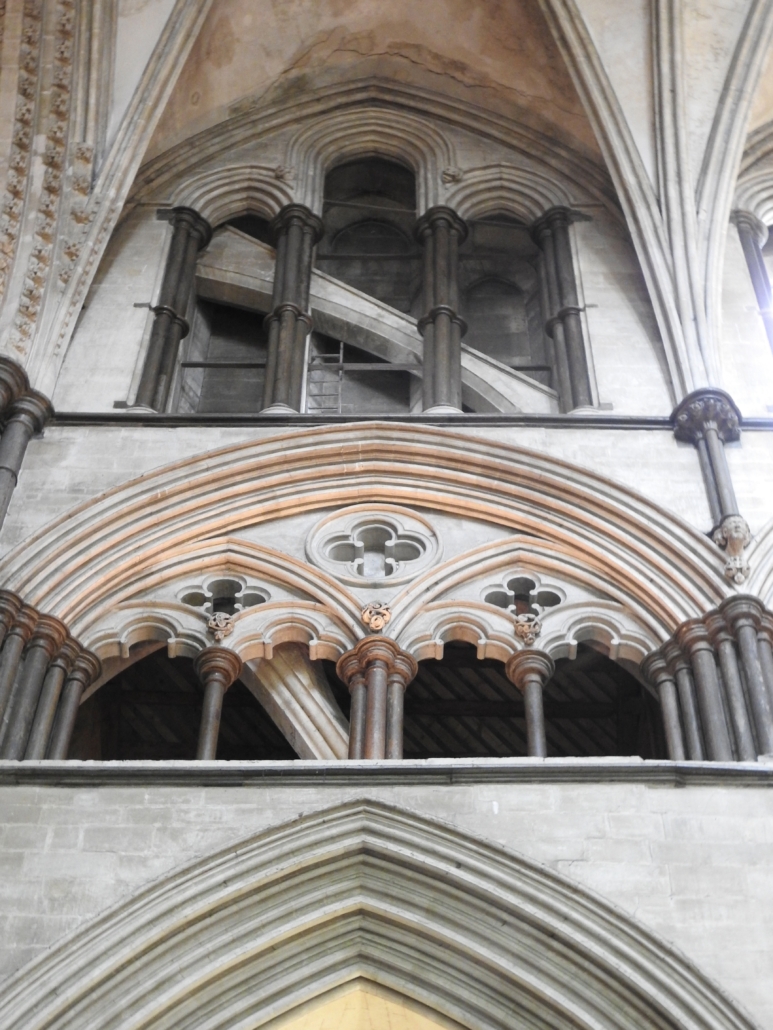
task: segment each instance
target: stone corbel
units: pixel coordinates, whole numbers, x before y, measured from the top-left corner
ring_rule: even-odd
[[[751,532],[744,518],[740,515],[727,461],[724,444],[740,440],[741,426],[741,414],[729,395],[719,389],[710,388],[697,391],[685,397],[671,415],[676,439],[692,443],[697,449],[714,527],[711,534],[713,541],[726,552],[725,576],[737,584],[743,583],[749,575],[749,565],[743,553],[751,540]]]

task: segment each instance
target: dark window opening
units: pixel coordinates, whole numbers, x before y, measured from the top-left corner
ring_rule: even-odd
[[[323,220],[326,232],[317,249],[317,265],[323,272],[404,313],[418,315],[416,308],[421,289],[421,269],[420,250],[413,237],[416,215],[416,187],[413,173],[401,165],[379,158],[371,158],[347,163],[330,170],[325,179]]]
[[[177,408],[179,412],[256,414],[263,406],[267,342],[263,314],[201,300],[197,302],[189,338],[185,342],[184,356],[181,362],[179,397]]]
[[[532,239],[528,228],[515,219],[505,215],[492,216],[468,223],[469,235],[459,251],[459,282],[461,313],[468,326],[464,342],[484,354],[511,368],[516,369],[546,386],[555,386],[549,344],[544,329],[546,316],[543,312],[540,287],[540,251]]]
[[[252,214],[247,214],[229,220],[226,224],[263,243],[273,246],[273,240],[270,228],[270,222],[262,217]]]
[[[443,659],[423,661],[405,696],[404,758],[518,757],[527,755],[527,740],[522,695],[506,677],[503,662],[477,659],[474,646],[455,642],[446,644]],[[555,674],[544,690],[546,732],[549,757],[639,756],[643,758],[667,758],[658,703],[626,669],[589,647],[580,644],[576,658],[557,661]],[[349,691],[335,675],[335,663],[325,663],[325,673],[341,708],[348,718],[350,705]]]
[[[163,650],[138,661],[99,689],[81,705],[69,754],[72,759],[105,761],[118,760],[195,760],[202,705],[203,691],[189,658],[167,658]],[[291,760],[298,756],[256,699],[242,683],[237,680],[225,694],[217,753],[217,760]]]
[[[398,365],[379,358],[366,351],[318,333],[313,333],[310,340],[306,409],[307,413],[332,415],[339,414],[408,414],[411,410],[412,402],[420,390],[420,367],[416,364]]]

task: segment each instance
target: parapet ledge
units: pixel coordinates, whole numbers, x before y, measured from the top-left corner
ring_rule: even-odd
[[[773,786],[773,756],[762,756],[760,761],[742,763],[646,761],[639,758],[456,759],[325,761],[112,761],[0,761],[0,786],[28,785],[69,787],[130,786],[253,786],[259,784],[298,786],[436,785],[534,783],[637,783],[676,787],[707,785]]]

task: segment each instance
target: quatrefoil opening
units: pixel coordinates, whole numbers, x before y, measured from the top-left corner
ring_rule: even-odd
[[[357,507],[325,518],[311,533],[307,541],[307,553],[311,561],[345,582],[361,586],[388,586],[412,578],[437,558],[440,548],[436,533],[425,520],[411,511],[391,506]]]
[[[486,590],[483,597],[486,602],[507,610],[516,615],[531,615],[535,617],[541,616],[546,608],[552,608],[562,602],[562,598],[556,591],[539,587],[536,581],[526,576],[516,576],[509,579],[503,584]]]
[[[198,609],[210,616],[219,613],[231,615],[266,602],[270,597],[265,590],[252,586],[241,580],[223,577],[209,580],[200,586],[185,588],[178,597],[182,603]]]

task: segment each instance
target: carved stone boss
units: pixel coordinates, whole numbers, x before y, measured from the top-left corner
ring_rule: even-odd
[[[719,389],[702,389],[687,396],[673,412],[672,417],[676,439],[692,442],[697,449],[713,523],[712,537],[715,543],[726,551],[725,575],[737,584],[743,583],[749,575],[749,565],[743,552],[751,540],[749,527],[739,512],[725,452],[724,444],[740,439],[741,415],[730,397]]]

